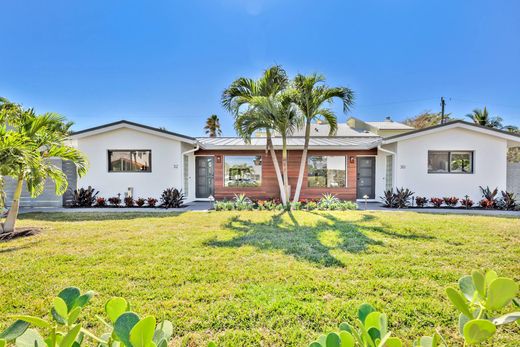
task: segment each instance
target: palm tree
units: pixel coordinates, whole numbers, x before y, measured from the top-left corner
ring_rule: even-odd
[[[279,134],[282,140],[282,161],[283,183],[283,194],[286,198],[285,206],[290,197],[289,187],[287,145],[287,137],[302,126],[302,117],[299,111],[292,101],[288,93],[283,92],[272,96],[262,96],[252,97],[249,102],[250,107],[245,111],[241,113],[237,116],[235,124],[237,132],[244,138],[249,139],[255,131],[262,129],[269,129]]]
[[[72,123],[65,123],[63,117],[54,113],[48,113],[41,115],[36,115],[33,109],[24,109],[19,105],[8,102],[3,99],[0,104],[0,175],[13,177],[17,181],[10,209],[4,223],[0,223],[0,235],[14,234],[16,220],[18,215],[19,203],[24,181],[28,190],[32,197],[36,197],[43,192],[46,179],[49,178],[54,181],[56,194],[60,195],[64,193],[68,184],[66,175],[49,161],[50,157],[74,162],[79,176],[83,176],[87,170],[87,160],[79,150],[64,144]]]
[[[238,118],[242,112],[252,111],[251,100],[255,97],[261,96],[268,97],[273,97],[282,92],[288,86],[288,78],[286,72],[279,66],[273,66],[264,71],[263,75],[257,80],[249,78],[241,77],[234,81],[223,93],[221,99],[223,107],[233,114],[235,118],[235,128],[240,130],[242,121],[237,123]],[[272,143],[272,130],[270,120],[262,118],[256,119],[250,119],[251,124],[249,129],[265,130],[266,136],[266,151],[270,152],[279,186],[281,200],[284,205],[287,203],[283,180],[277,156]],[[238,132],[247,140],[252,133],[247,132]]]
[[[323,119],[330,125],[329,135],[335,134],[337,127],[337,119],[335,114],[330,108],[324,107],[324,103],[331,103],[335,97],[339,99],[343,102],[343,110],[345,113],[349,110],[353,103],[354,97],[353,91],[345,87],[329,87],[324,84],[325,80],[324,76],[317,74],[306,76],[299,74],[295,77],[293,84],[292,99],[298,107],[305,119],[305,136],[304,147],[301,160],[297,184],[294,196],[293,201],[298,202],[303,182],[304,171],[307,163],[307,157],[310,138],[311,123],[318,119]]]
[[[206,135],[207,134],[209,134],[209,137],[215,137],[223,135],[221,129],[220,125],[220,121],[217,115],[214,114],[207,118],[205,127],[204,127]]]
[[[493,117],[490,117],[486,107],[485,106],[483,110],[479,109],[474,109],[472,113],[465,116],[471,119],[475,124],[492,128],[497,128],[501,129],[502,127],[502,118],[497,116]]]

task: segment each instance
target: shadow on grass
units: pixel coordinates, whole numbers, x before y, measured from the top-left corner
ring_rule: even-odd
[[[294,215],[290,211],[274,215],[270,220],[263,222],[254,222],[242,219],[238,216],[231,217],[223,227],[240,234],[230,240],[219,240],[215,239],[208,241],[207,245],[217,247],[239,247],[247,245],[263,250],[279,250],[298,259],[330,267],[335,266],[344,267],[343,263],[331,254],[331,251],[338,250],[350,253],[358,253],[366,251],[369,245],[385,245],[382,241],[373,239],[367,236],[364,232],[376,232],[392,238],[401,238],[413,240],[418,239],[430,239],[434,237],[412,234],[402,234],[397,231],[378,226],[363,225],[372,221],[377,217],[367,214],[357,221],[350,221],[342,220],[331,214],[314,213],[317,217],[317,222],[312,225],[300,225]],[[282,218],[287,213],[290,223]]]
[[[175,209],[171,209],[159,212],[148,212],[144,211],[140,212],[117,212],[116,209],[110,209],[105,209],[89,212],[27,212],[19,215],[18,219],[23,220],[49,221],[54,222],[70,222],[93,221],[129,220],[131,219],[146,218],[165,218],[178,216],[187,211],[176,211]]]

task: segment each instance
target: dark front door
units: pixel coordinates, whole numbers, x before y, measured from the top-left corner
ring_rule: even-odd
[[[375,199],[375,157],[357,157],[357,198],[362,199],[366,195],[371,199]]]
[[[207,198],[214,194],[214,162],[213,157],[205,156],[196,157],[196,198]]]

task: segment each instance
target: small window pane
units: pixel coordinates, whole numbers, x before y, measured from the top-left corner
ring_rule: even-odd
[[[225,156],[224,161],[224,183],[225,187],[257,187],[261,185],[262,165],[262,160],[261,156]]]
[[[308,160],[308,187],[319,188],[339,188],[346,187],[346,160],[344,156],[310,156]]]
[[[445,173],[449,172],[449,152],[429,152],[428,155],[428,172],[431,173]]]
[[[147,150],[145,151],[139,151],[108,151],[109,159],[109,172],[151,172],[151,151]]]
[[[450,172],[472,173],[472,152],[451,152],[450,167]]]

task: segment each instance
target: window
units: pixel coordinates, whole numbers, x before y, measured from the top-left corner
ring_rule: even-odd
[[[346,160],[344,156],[310,156],[308,159],[308,187],[317,188],[341,188],[346,187]]]
[[[151,172],[151,150],[108,150],[108,156],[109,172]]]
[[[262,160],[261,156],[224,156],[224,183],[225,187],[257,187],[261,185],[262,167]]]
[[[185,196],[188,196],[189,194],[189,159],[188,155],[184,155],[183,158],[183,164],[184,192]]]
[[[428,151],[428,173],[473,173],[473,152],[469,151]]]

